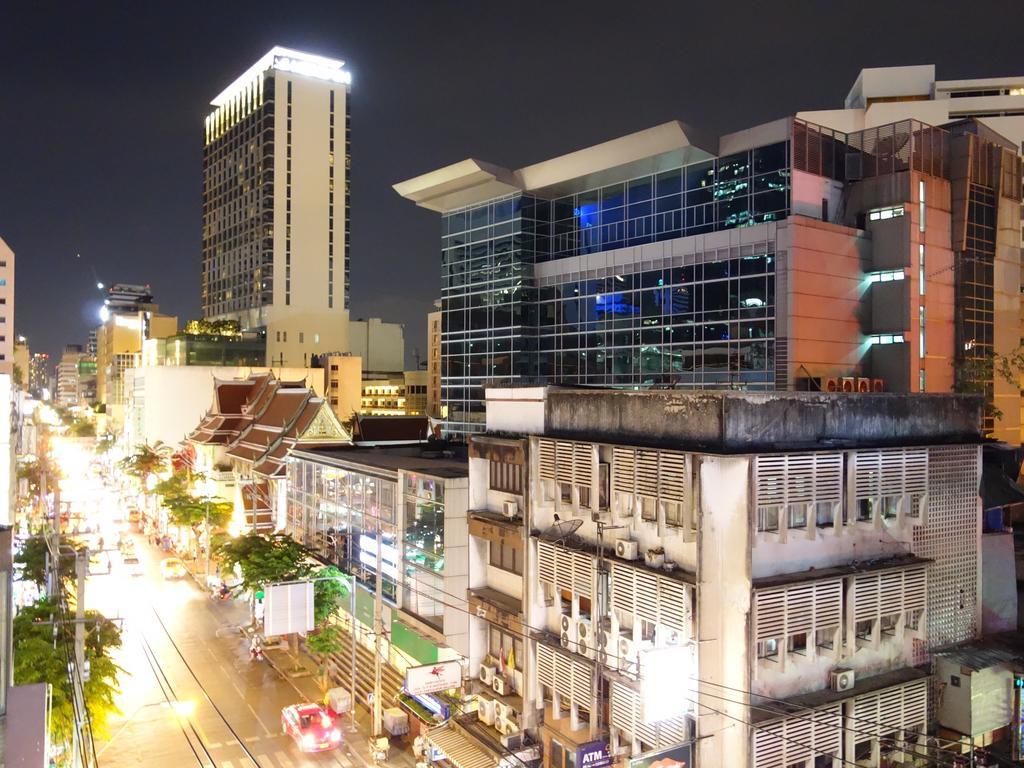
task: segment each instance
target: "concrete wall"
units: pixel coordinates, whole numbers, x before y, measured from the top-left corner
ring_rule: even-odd
[[[982,621],[983,635],[1014,631],[1017,627],[1018,608],[1016,579],[1014,577],[1016,567],[1012,532],[983,534],[981,539]]]
[[[347,188],[345,147],[347,89],[344,85],[275,70],[275,103],[274,132],[275,144],[273,305],[265,312],[267,331],[267,361],[293,367],[308,364],[310,354],[331,350],[348,351],[348,313],[345,307],[345,192]],[[329,133],[330,93],[334,93],[334,131],[333,282],[329,284],[329,231],[330,157]],[[290,265],[286,263],[287,163],[287,83],[292,82]],[[286,302],[286,283],[290,283],[290,301]]]
[[[696,619],[698,638],[698,679],[714,685],[699,686],[702,695],[697,700],[707,708],[699,709],[696,765],[712,766],[744,766],[749,764],[749,732],[743,722],[750,720],[743,693],[723,697],[722,690],[750,691],[751,673],[749,658],[751,574],[748,508],[749,459],[745,457],[703,457],[699,470],[701,511],[697,569],[699,604]]]
[[[559,389],[548,389],[544,415],[548,434],[558,436],[584,435],[597,442],[644,445],[703,446],[716,452],[778,451],[785,447],[811,446],[843,440],[879,445],[916,443],[969,442],[977,439],[981,410],[981,398],[971,396],[937,395],[790,393],[644,391],[640,392]],[[543,390],[525,388],[519,392],[540,394]]]
[[[787,270],[785,304],[789,315],[776,319],[776,335],[789,339],[789,381],[801,376],[854,376],[862,374],[862,359],[867,350],[862,334],[861,299],[867,287],[863,274],[863,266],[870,248],[870,241],[860,231],[801,217],[794,217],[779,226],[779,251],[786,250],[785,263],[780,259],[779,269]]]
[[[403,371],[405,367],[404,327],[400,324],[385,322],[379,318],[353,320],[349,324],[349,349],[353,355],[361,357],[363,361],[363,371]]]
[[[362,359],[356,356],[330,355],[324,363],[326,375],[328,380],[326,396],[334,412],[343,423],[349,421],[361,410],[362,384]]]

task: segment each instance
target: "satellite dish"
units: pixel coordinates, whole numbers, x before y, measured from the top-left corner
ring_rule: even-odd
[[[571,536],[583,523],[582,519],[577,518],[575,519],[557,521],[540,534],[539,540],[549,542],[560,542]]]

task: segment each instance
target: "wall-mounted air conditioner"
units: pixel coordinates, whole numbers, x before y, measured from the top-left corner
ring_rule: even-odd
[[[515,519],[518,515],[518,505],[516,501],[512,500],[507,500],[503,502],[502,510],[503,516],[509,519]]]
[[[637,560],[639,556],[639,547],[638,542],[626,539],[617,539],[615,542],[615,553],[617,557],[629,560]]]
[[[638,666],[639,650],[637,645],[631,638],[621,637],[618,642],[618,658],[619,670],[626,674],[636,675],[638,672]]]
[[[484,697],[479,697],[477,711],[479,721],[489,726],[495,725],[495,704],[494,700]]]
[[[498,700],[494,700],[495,712],[495,716],[496,720],[507,720],[511,719],[513,715],[511,707],[507,704]]]
[[[494,675],[492,682],[492,690],[499,695],[503,696],[507,694],[507,690],[509,687],[505,679],[498,675]]]
[[[614,670],[619,668],[619,664],[617,644],[617,637],[611,634],[610,630],[604,629],[598,629],[595,633],[595,643],[596,653],[595,657],[602,665]]]
[[[589,658],[595,658],[596,652],[595,641],[593,627],[589,619],[579,619],[576,625],[576,652]]]
[[[851,669],[835,669],[830,674],[830,688],[835,691],[840,692],[845,692],[851,690],[855,684],[855,672]]]
[[[508,720],[502,718],[496,719],[495,725],[498,731],[504,736],[508,735],[515,732],[516,726]]]
[[[667,627],[659,627],[657,633],[658,645],[675,646],[680,644],[682,640],[681,634],[678,630]]]
[[[501,742],[504,747],[511,752],[515,752],[523,747],[523,734],[514,731],[501,737]]]
[[[571,616],[563,614],[560,618],[560,641],[561,647],[570,650],[575,650],[577,637],[576,632],[577,625]]]
[[[481,664],[479,671],[479,678],[480,682],[487,686],[491,686],[494,678],[497,672],[497,667],[493,665]]]

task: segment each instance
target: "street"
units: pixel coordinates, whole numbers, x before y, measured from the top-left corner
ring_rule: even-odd
[[[59,451],[65,477],[60,486],[73,514],[80,515],[101,537],[112,564],[108,574],[104,557],[92,569],[86,585],[86,606],[122,622],[123,645],[115,654],[115,662],[122,668],[117,706],[123,714],[112,721],[109,740],[95,744],[100,764],[118,766],[144,765],[148,768],[183,768],[194,765],[233,768],[272,766],[283,768],[323,765],[364,768],[366,761],[347,744],[349,737],[362,742],[365,737],[351,732],[348,720],[339,723],[344,738],[339,749],[317,754],[302,754],[291,737],[281,734],[281,708],[317,696],[318,689],[311,678],[286,679],[266,661],[250,661],[247,641],[238,628],[249,620],[249,607],[243,600],[215,601],[189,577],[168,581],[160,573],[159,561],[168,556],[137,532],[128,533],[143,569],[136,576],[126,571],[114,544],[127,516],[118,493],[88,468],[88,457],[72,451]]]
[[[101,764],[180,767],[193,764],[224,767],[333,765],[362,768],[360,756],[351,754],[345,742],[338,750],[309,756],[300,752],[291,738],[280,733],[280,709],[305,697],[266,662],[254,662],[249,659],[248,644],[237,628],[248,620],[248,607],[241,601],[213,601],[190,579],[164,582],[158,569],[162,553],[135,533],[136,551],[144,568],[144,575],[132,576],[119,571],[116,565],[112,574],[92,575],[87,582],[88,606],[123,620],[124,642],[116,660],[123,669],[118,705],[124,716],[113,723],[111,742],[96,744]],[[348,737],[348,723],[341,730]]]

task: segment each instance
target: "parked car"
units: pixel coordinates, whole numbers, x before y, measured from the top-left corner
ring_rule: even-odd
[[[293,704],[284,708],[281,713],[282,733],[292,737],[302,752],[315,752],[331,750],[337,747],[341,740],[341,732],[324,706],[312,703]]]
[[[183,578],[188,574],[181,560],[175,557],[171,557],[165,559],[160,562],[161,575],[167,580]]]

